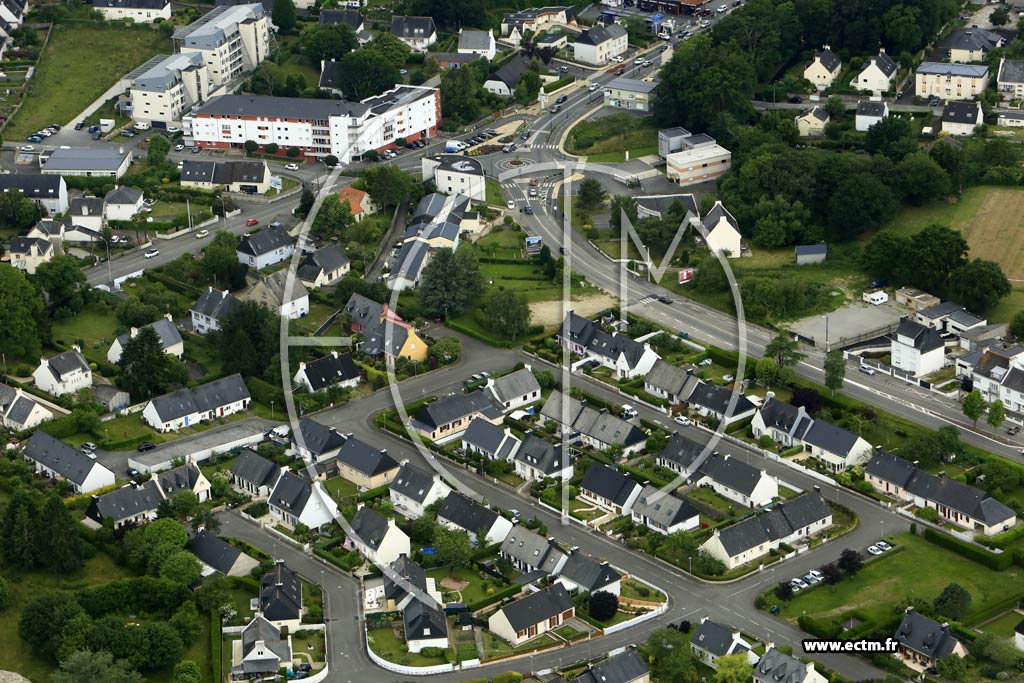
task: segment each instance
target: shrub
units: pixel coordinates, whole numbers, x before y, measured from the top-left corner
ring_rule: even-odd
[[[264,501],[260,501],[243,508],[243,512],[244,512],[252,517],[257,518],[261,517],[269,513],[269,505]]]
[[[434,658],[441,657],[445,651],[441,648],[437,647],[425,647],[421,649],[420,654],[427,658]]]
[[[491,677],[492,683],[519,683],[522,681],[523,675],[516,671],[498,673]]]

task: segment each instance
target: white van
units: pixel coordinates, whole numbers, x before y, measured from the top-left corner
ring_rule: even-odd
[[[639,415],[635,408],[625,403],[622,407],[622,415],[624,419],[630,419],[635,418]]]
[[[151,129],[151,124],[148,122],[138,122],[134,124],[134,129],[138,131],[143,131]]]

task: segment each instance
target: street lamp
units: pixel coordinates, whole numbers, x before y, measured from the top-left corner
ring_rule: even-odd
[[[689,572],[692,577],[693,572],[692,571],[692,556],[688,558],[689,562]]]
[[[274,400],[270,400],[270,405],[272,413],[272,420],[274,417]]]
[[[99,236],[104,242],[105,246],[107,255],[108,277],[110,282],[111,290],[113,290],[114,286],[114,281],[112,276],[111,257],[110,251],[109,240],[101,235]]]

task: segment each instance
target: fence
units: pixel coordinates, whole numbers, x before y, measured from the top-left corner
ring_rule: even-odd
[[[425,667],[413,667],[394,663],[387,660],[374,653],[370,646],[367,633],[364,628],[363,634],[367,652],[371,660],[379,666],[387,670],[405,675],[426,676],[455,671],[455,667],[452,663]]]
[[[197,224],[190,228],[186,227],[171,233],[156,233],[156,239],[165,240],[171,240],[194,231],[217,223],[221,219],[217,215],[211,218]]]

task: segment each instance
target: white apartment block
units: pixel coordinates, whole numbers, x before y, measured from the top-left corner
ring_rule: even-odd
[[[440,93],[436,88],[402,85],[378,96],[358,102],[261,96],[226,95],[214,98],[183,121],[185,133],[202,147],[242,149],[248,139],[263,145],[276,142],[281,148],[298,147],[306,157],[318,159],[332,154],[345,163],[358,161],[366,151],[393,148],[399,138],[411,141],[433,136],[441,122]]]
[[[989,70],[987,66],[964,64],[932,62],[923,62],[915,71],[915,93],[922,98],[934,96],[946,100],[969,100],[979,96],[989,85]]]
[[[173,36],[175,51],[182,54],[199,53],[209,69],[209,75],[214,89],[224,86],[242,74],[254,68],[270,54],[271,21],[261,4],[254,4],[216,7],[194,23],[178,29]]]
[[[159,55],[142,66],[132,80],[130,94],[133,119],[138,122],[180,123],[184,114],[208,98],[211,83],[210,70],[200,52],[169,55]]]

